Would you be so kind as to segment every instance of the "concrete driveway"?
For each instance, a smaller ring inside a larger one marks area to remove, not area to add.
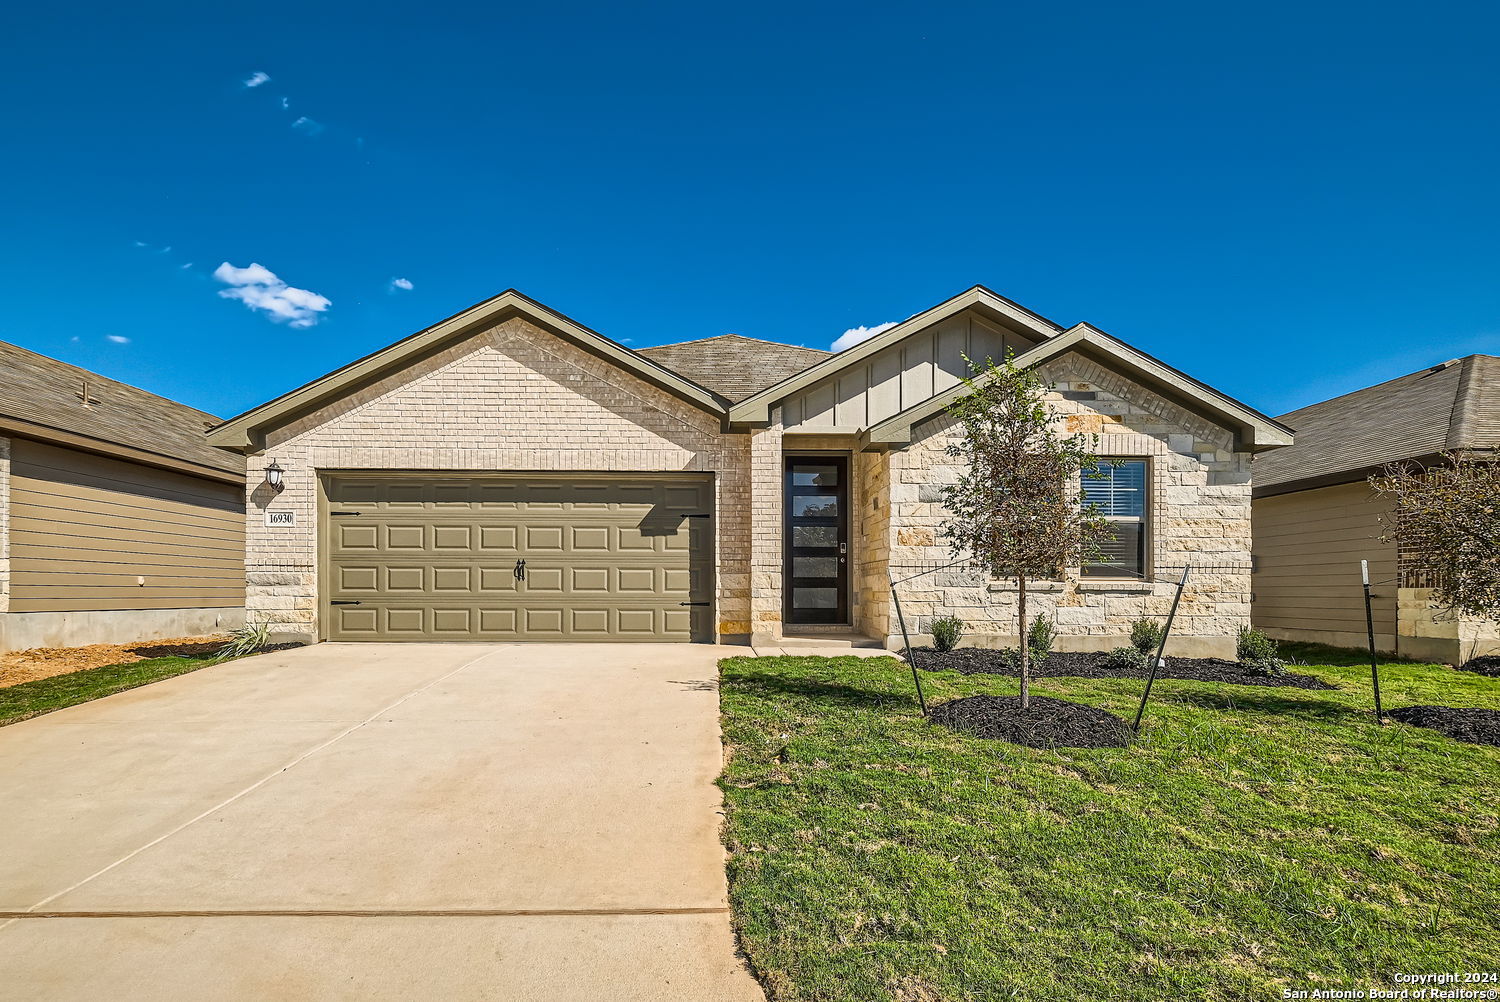
[[[721,763],[715,683],[720,648],[692,645],[324,645],[226,664],[0,729],[0,996],[33,999],[633,999],[760,1000],[761,992],[736,955],[727,907],[716,778]]]

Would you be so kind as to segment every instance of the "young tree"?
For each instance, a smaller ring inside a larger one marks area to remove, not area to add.
[[[1083,435],[1060,436],[1056,427],[1060,420],[1045,401],[1045,386],[1034,372],[1016,367],[1012,356],[999,366],[989,359],[982,368],[970,361],[971,377],[964,381],[969,393],[948,408],[964,431],[945,451],[963,463],[959,481],[943,490],[948,517],[941,528],[956,560],[967,556],[972,566],[999,578],[1014,577],[1018,584],[1018,628],[1022,709],[1030,709],[1030,668],[1026,601],[1028,579],[1055,576],[1066,566],[1098,558],[1100,542],[1110,537],[1108,525],[1095,506],[1084,504],[1079,474],[1097,472],[1100,461],[1090,452],[1091,440]]]
[[[1417,570],[1431,584],[1436,605],[1448,612],[1500,621],[1500,462],[1475,460],[1458,454],[1447,454],[1445,464],[1425,468],[1411,464],[1393,464],[1369,480],[1376,493],[1391,500],[1391,514],[1381,517],[1385,527],[1381,540],[1396,543],[1403,570]]]

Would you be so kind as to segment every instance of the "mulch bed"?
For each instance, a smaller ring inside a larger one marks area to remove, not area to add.
[[[1500,746],[1500,710],[1457,708],[1441,706],[1412,706],[1399,708],[1389,712],[1389,716],[1404,723],[1431,729],[1457,740],[1473,743]]]
[[[1318,678],[1293,673],[1277,676],[1262,675],[1249,670],[1235,662],[1214,658],[1192,658],[1168,656],[1165,668],[1158,671],[1157,677],[1271,687],[1292,687],[1309,690],[1327,690],[1338,688]],[[937,653],[931,648],[917,648],[912,651],[918,667],[931,671],[953,670],[963,674],[997,674],[1019,676],[1019,668],[1005,658],[1003,652],[980,648],[960,648],[944,653]],[[1040,669],[1033,666],[1033,678],[1058,677],[1121,678],[1146,679],[1150,668],[1117,668],[1106,665],[1104,653],[1053,652]]]
[[[1500,655],[1488,655],[1474,658],[1459,667],[1459,670],[1470,672],[1492,677],[1500,677]]]
[[[1128,744],[1132,736],[1129,725],[1122,718],[1103,710],[1049,697],[1032,696],[1030,709],[1022,712],[1019,697],[976,695],[943,703],[933,708],[928,716],[932,722],[985,739],[996,739],[1037,748],[1072,747],[1121,747]]]

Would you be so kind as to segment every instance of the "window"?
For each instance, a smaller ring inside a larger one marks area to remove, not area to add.
[[[1144,578],[1146,566],[1145,557],[1146,532],[1147,462],[1142,460],[1104,459],[1096,473],[1082,474],[1082,485],[1085,502],[1096,506],[1108,522],[1115,538],[1101,542],[1102,559],[1083,565],[1083,576]]]

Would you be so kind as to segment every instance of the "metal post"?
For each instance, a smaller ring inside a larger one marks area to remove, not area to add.
[[[1367,631],[1373,692],[1377,722],[1383,726],[1383,713],[1377,662],[1368,561],[1361,559],[1362,582],[1367,623]]]
[[[1159,668],[1163,662],[1164,652],[1183,591],[1190,572],[1190,565],[1185,565],[1181,579],[1166,623],[1158,650],[1151,666],[1146,685],[1132,727],[1133,731],[1138,732],[1146,704]]]
[[[912,672],[921,711],[925,718],[928,714],[928,710],[919,675],[912,651],[911,645],[900,604],[895,581],[893,575],[888,571],[888,577],[894,605],[900,627],[904,638],[906,657]]]

